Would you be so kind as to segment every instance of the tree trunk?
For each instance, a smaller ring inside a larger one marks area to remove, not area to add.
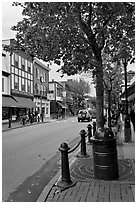
[[[108,126],[111,130],[111,112],[110,114],[111,106],[111,92],[112,91],[108,90]]]
[[[97,115],[96,117],[97,121],[96,119],[97,123],[97,128],[99,128],[103,129],[104,125],[104,109],[103,111],[104,105],[104,91],[103,76],[103,70],[102,61],[101,58],[98,66],[96,69],[96,95],[97,111]]]

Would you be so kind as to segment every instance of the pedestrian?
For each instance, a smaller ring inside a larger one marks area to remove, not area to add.
[[[33,121],[33,114],[31,112],[30,117],[30,122],[32,125]]]
[[[40,114],[39,112],[37,116],[38,122],[40,122]]]
[[[26,118],[25,115],[23,115],[22,120],[22,124],[25,125]]]
[[[130,119],[133,125],[134,131],[135,133],[135,116],[134,105],[132,109],[130,112]]]
[[[41,113],[41,120],[43,123],[43,113]]]

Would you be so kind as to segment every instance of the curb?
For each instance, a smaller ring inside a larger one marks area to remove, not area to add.
[[[37,200],[36,202],[46,202],[46,200],[52,188],[55,184],[56,182],[57,184],[57,182],[61,177],[61,168],[59,171],[52,179],[44,188]],[[69,166],[71,170],[71,166],[73,163],[75,161],[77,152],[79,152],[79,147],[75,154],[74,156],[73,154],[71,158],[69,158],[70,164]]]
[[[42,192],[36,202],[45,202],[45,201],[53,186],[57,181],[59,178],[61,173],[61,169],[52,179],[48,184],[46,187],[45,186]]]

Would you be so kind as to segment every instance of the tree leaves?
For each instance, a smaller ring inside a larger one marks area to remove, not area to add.
[[[63,60],[62,72],[70,75],[72,69],[72,74],[87,70],[92,69],[89,65],[94,61],[96,61],[97,54],[96,47],[100,48],[102,50],[104,47],[107,51],[111,49],[108,47],[117,47],[117,41],[121,44],[121,40],[123,36],[123,29],[126,33],[129,38],[135,34],[133,33],[134,27],[134,3],[112,2],[100,2],[96,3],[90,2],[27,2],[23,4],[19,3],[14,3],[14,5],[20,5],[24,7],[22,14],[26,17],[15,26],[12,27],[12,29],[18,31],[17,38],[20,43],[27,49],[27,51],[32,53],[38,57],[46,61],[53,61],[59,65],[60,63],[60,59]],[[82,29],[81,26],[85,26]]]

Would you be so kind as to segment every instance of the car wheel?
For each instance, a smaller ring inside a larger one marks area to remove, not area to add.
[[[80,119],[78,119],[78,122],[80,122]]]

